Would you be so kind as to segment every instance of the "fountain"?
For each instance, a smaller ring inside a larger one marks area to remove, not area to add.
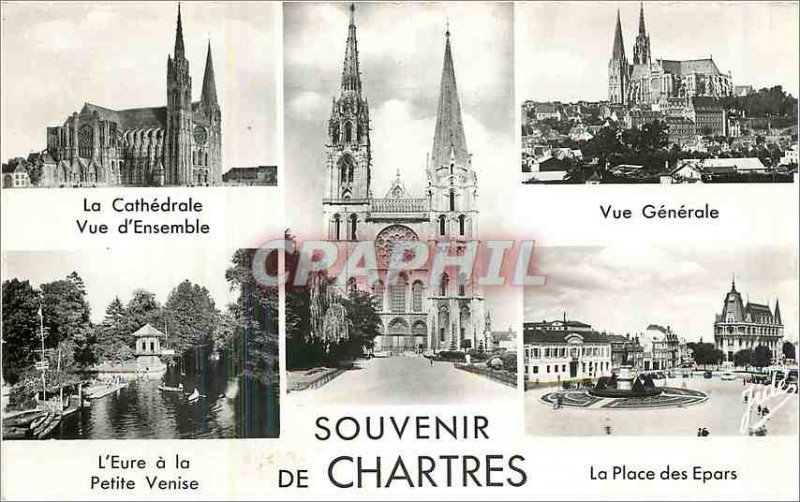
[[[633,369],[629,366],[621,366],[619,376],[613,373],[610,378],[601,376],[594,388],[587,391],[593,396],[599,397],[616,398],[650,397],[658,395],[662,393],[662,389],[655,386],[652,377],[647,374],[642,374],[636,375]]]

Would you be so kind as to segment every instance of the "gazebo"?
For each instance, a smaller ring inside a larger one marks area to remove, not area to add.
[[[166,335],[148,323],[142,327],[133,334],[135,338],[135,352],[138,370],[147,372],[163,370],[165,366],[160,357],[162,353],[161,340],[166,338]]]

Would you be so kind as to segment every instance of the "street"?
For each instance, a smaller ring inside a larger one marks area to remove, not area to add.
[[[402,355],[391,357],[359,361],[356,369],[350,370],[318,389],[290,393],[288,397],[297,405],[380,404],[472,404],[498,400],[514,400],[517,396],[516,389],[474,374],[454,368],[453,363],[437,362],[431,367],[429,360],[421,356]]]
[[[590,409],[568,408],[553,410],[552,406],[544,404],[539,400],[541,394],[555,390],[551,388],[531,390],[525,393],[526,430],[529,435],[542,436],[593,436],[606,434],[606,426],[610,427],[613,435],[694,436],[700,427],[706,427],[713,436],[731,436],[740,435],[739,428],[742,415],[745,408],[741,394],[743,388],[741,380],[727,382],[718,380],[691,379],[688,387],[708,394],[708,401],[693,406],[655,409]],[[766,425],[769,435],[780,435],[797,434],[798,421],[797,394],[772,398],[768,402],[769,407],[775,409],[780,401],[786,399],[787,403],[770,418]],[[670,381],[672,386],[679,387],[682,383],[681,379]]]

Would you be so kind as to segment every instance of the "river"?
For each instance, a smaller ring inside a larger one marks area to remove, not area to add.
[[[128,380],[128,386],[110,395],[92,401],[91,406],[65,418],[50,437],[65,439],[176,439],[277,437],[279,433],[279,411],[277,386],[267,386],[249,378],[232,376],[229,366],[224,361],[205,358],[193,362],[189,356],[184,364],[171,366],[163,376]],[[190,404],[183,393],[162,391],[157,388],[163,382],[172,387],[182,383],[187,394],[196,388],[202,397]]]

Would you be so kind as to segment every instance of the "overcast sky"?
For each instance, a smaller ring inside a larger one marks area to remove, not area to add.
[[[713,326],[715,315],[721,312],[726,293],[730,290],[732,274],[736,274],[736,287],[745,302],[768,304],[774,310],[775,300],[779,298],[786,339],[798,340],[798,261],[796,248],[777,248],[767,247],[730,249],[705,246],[689,248],[660,244],[648,245],[627,241],[619,245],[602,248],[580,247],[539,247],[534,256],[538,272],[548,277],[545,286],[526,289],[524,301],[525,321],[535,321],[561,319],[565,310],[568,319],[579,320],[592,325],[594,329],[621,334],[642,332],[652,323],[667,325],[688,341],[713,341]]]
[[[731,72],[734,85],[752,85],[757,88],[779,85],[798,97],[798,49],[800,45],[797,2],[726,2],[644,2],[646,27],[650,36],[652,58],[662,59],[695,59],[712,57],[722,72]],[[517,93],[519,99],[575,101],[581,99],[594,100],[607,99],[607,66],[612,50],[617,8],[620,12],[626,56],[632,62],[634,40],[638,32],[639,2],[582,2],[519,2],[516,9]]]
[[[174,47],[177,7],[176,2],[36,2],[4,3],[2,21],[2,160],[46,148],[46,127],[60,125],[86,102],[114,109],[166,106],[166,60]],[[279,6],[272,2],[255,3],[183,2],[182,10],[184,40],[192,81],[193,100],[199,100],[209,38],[211,42],[218,97],[222,109],[223,145],[223,168],[278,163],[276,92],[280,47],[276,25]]]
[[[509,3],[357,3],[355,12],[363,91],[368,99],[372,124],[373,192],[376,197],[384,197],[398,169],[411,196],[424,197],[426,157],[432,146],[448,18],[450,24],[452,52],[468,147],[479,182],[480,238],[511,232],[506,203],[518,183],[514,138],[513,65],[513,6]],[[322,238],[322,200],[324,189],[324,147],[332,97],[338,96],[349,21],[349,3],[284,3],[284,52],[285,148],[288,224],[300,238]],[[496,329],[505,328],[512,311],[519,311],[518,297],[509,292],[500,299],[487,299],[493,306]]]
[[[74,270],[84,281],[93,322],[102,322],[107,305],[117,296],[126,304],[135,289],[145,289],[155,294],[159,302],[164,303],[170,291],[183,281],[187,279],[208,289],[218,309],[223,309],[237,298],[229,289],[224,275],[235,250],[205,245],[200,251],[195,244],[170,243],[169,252],[165,254],[163,246],[131,246],[112,250],[32,252],[9,252],[3,255],[3,280],[15,278],[30,281],[35,288],[44,283],[63,279]]]

